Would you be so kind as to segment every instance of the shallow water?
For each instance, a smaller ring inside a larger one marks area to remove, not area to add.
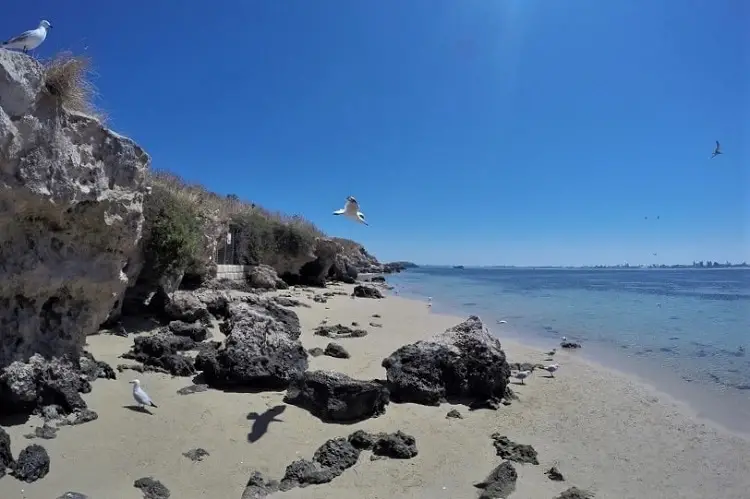
[[[478,314],[496,333],[547,348],[555,346],[562,336],[585,344],[580,353],[625,371],[636,373],[670,395],[689,403],[703,415],[735,430],[750,434],[750,269],[496,269],[421,267],[388,277],[401,296],[421,298],[432,297],[434,311],[463,315]]]

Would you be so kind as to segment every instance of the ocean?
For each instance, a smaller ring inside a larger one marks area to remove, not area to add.
[[[750,269],[537,269],[421,267],[390,276],[388,282],[400,296],[423,299],[432,296],[433,312],[466,316],[479,315],[496,335],[547,349],[557,346],[562,336],[581,343],[584,347],[575,353],[623,372],[636,375],[659,390],[687,404],[700,415],[734,431],[750,435]]]

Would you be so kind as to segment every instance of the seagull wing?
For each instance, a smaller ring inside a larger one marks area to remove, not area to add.
[[[11,44],[24,42],[35,34],[36,30],[27,30],[19,35],[8,40],[2,43],[2,45],[7,45]]]
[[[716,149],[718,150],[720,148],[720,144],[718,140],[716,142]]]
[[[150,405],[153,403],[148,394],[142,389],[139,386],[133,393],[135,399],[140,403],[146,405]]]
[[[341,209],[333,212],[334,215],[341,215],[345,213],[346,211],[345,209]]]

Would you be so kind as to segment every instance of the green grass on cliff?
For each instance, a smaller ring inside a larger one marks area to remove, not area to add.
[[[290,216],[267,210],[253,203],[240,200],[236,195],[222,196],[207,190],[201,185],[189,183],[173,173],[162,171],[152,171],[149,176],[152,192],[146,199],[146,216],[148,225],[157,229],[151,236],[148,244],[162,262],[172,261],[175,268],[187,264],[199,256],[204,231],[202,222],[230,224],[240,229],[240,262],[247,264],[265,264],[282,267],[285,261],[295,260],[309,254],[313,249],[316,238],[326,236],[315,225],[299,216]]]

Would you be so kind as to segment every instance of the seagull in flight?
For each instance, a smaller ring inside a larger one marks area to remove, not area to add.
[[[26,31],[17,36],[10,39],[0,44],[0,48],[13,49],[21,49],[25,54],[29,50],[33,50],[39,46],[46,38],[48,29],[52,28],[52,26],[47,20],[42,20],[36,29]]]
[[[135,379],[129,382],[129,383],[133,385],[133,397],[138,404],[139,408],[145,409],[146,406],[157,407],[150,398],[148,394],[141,388],[139,379]]]
[[[359,206],[357,200],[352,196],[348,196],[346,202],[345,207],[342,209],[334,211],[332,215],[342,215],[356,222],[361,223],[365,225],[369,225],[365,220],[364,214],[359,210]]]
[[[711,157],[712,159],[718,155],[723,154],[720,149],[720,144],[718,140],[716,142],[716,146]]]

